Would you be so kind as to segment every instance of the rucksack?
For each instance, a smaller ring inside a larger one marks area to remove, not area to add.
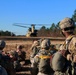
[[[51,63],[52,69],[55,71],[63,71],[64,68],[66,64],[66,60],[67,61],[65,57],[58,51],[59,52],[56,52],[53,56]]]
[[[39,57],[40,58],[39,65],[39,71],[46,74],[50,73],[52,70],[52,68],[50,66],[50,56],[51,56],[49,51],[47,52],[48,51],[44,51],[44,53],[43,51]]]
[[[66,70],[69,65],[69,61],[65,58],[68,53],[69,53],[68,48],[69,44],[74,36],[70,36],[68,41],[66,45],[66,40],[64,43],[65,50],[63,50],[56,52],[53,56],[51,63],[51,65],[54,71],[63,71],[65,68]]]

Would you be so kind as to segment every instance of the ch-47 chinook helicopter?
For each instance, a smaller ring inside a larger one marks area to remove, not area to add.
[[[28,28],[28,33],[27,31],[26,37],[36,37],[37,35],[37,31],[39,30],[35,29],[35,24],[29,24],[17,23],[12,24],[15,26],[26,28]],[[31,27],[27,27],[30,25],[31,25]]]
[[[28,28],[28,33],[27,31],[26,37],[37,37],[38,30],[34,28],[36,27],[34,26],[37,26],[37,28],[45,25],[50,25],[48,24],[29,24],[17,23],[12,24],[15,26],[26,28]],[[29,27],[27,26],[31,25],[31,27]]]

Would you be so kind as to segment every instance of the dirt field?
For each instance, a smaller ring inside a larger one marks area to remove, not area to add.
[[[6,41],[6,46],[4,50],[7,52],[7,51],[12,50],[16,50],[17,45],[23,45],[25,47],[23,49],[26,53],[26,58],[29,59],[29,57],[31,50],[30,49],[33,42],[34,41],[30,41],[28,40],[24,41],[20,40],[22,41],[18,40],[11,40],[7,41],[6,39],[5,43]],[[64,41],[60,41],[56,40],[58,41],[54,40],[56,41],[51,41],[51,44],[55,45],[58,44],[62,44],[63,42]]]
[[[10,50],[16,50],[17,45],[23,45],[25,47],[23,49],[26,53],[26,58],[25,65],[23,65],[20,71],[16,72],[16,75],[31,75],[30,72],[30,63],[29,59],[30,53],[31,52],[30,48],[32,44],[32,40],[31,42],[27,41],[23,41],[17,40],[19,41],[15,40],[16,41],[12,40],[8,41],[6,39],[5,43],[6,41],[6,47],[4,49],[6,52]]]

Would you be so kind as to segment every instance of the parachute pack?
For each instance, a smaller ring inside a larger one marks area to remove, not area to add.
[[[66,59],[60,52],[56,52],[53,57],[51,63],[51,65],[54,71],[62,71],[64,68],[66,64]]]
[[[51,72],[52,68],[51,70],[50,63],[50,58],[51,56],[49,51],[47,51],[43,52],[39,57],[40,59],[39,66],[39,71],[46,74]]]

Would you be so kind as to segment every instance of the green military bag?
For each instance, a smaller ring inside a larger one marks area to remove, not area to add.
[[[54,71],[62,71],[64,68],[66,64],[66,58],[60,53],[62,52],[57,51],[59,52],[56,52],[53,56],[51,63],[51,65]]]

